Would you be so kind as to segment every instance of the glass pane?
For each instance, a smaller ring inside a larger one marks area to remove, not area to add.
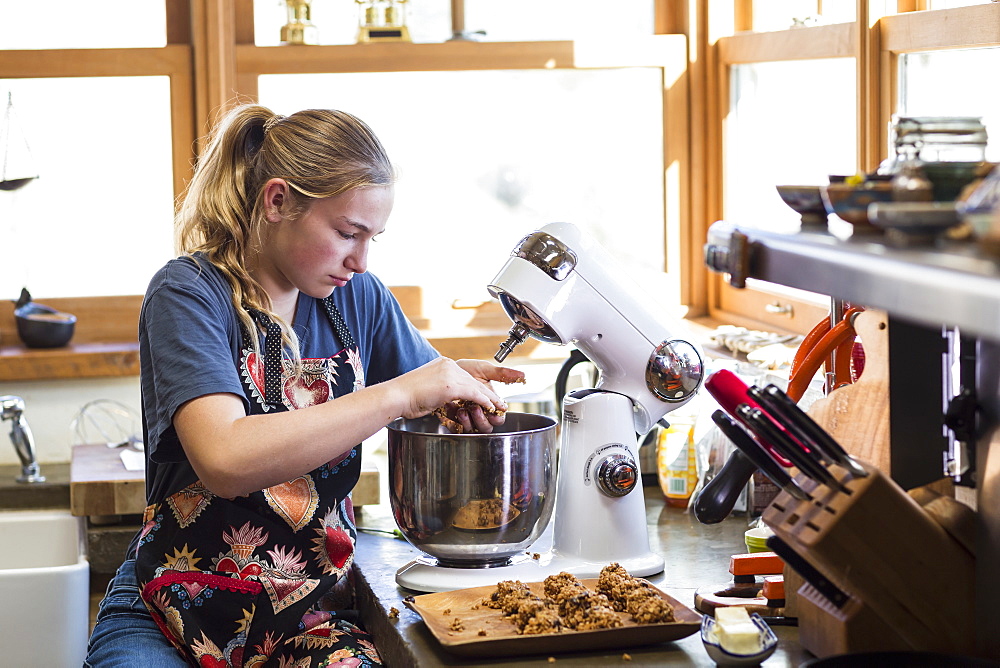
[[[992,76],[1000,67],[1000,47],[927,52],[907,54],[900,57],[899,114],[913,116],[979,116],[992,138],[987,146],[986,159],[992,161],[1000,161],[1000,142],[996,139],[1000,134],[1000,88],[994,84]]]
[[[0,1],[0,48],[13,50],[40,49],[119,48],[161,47],[166,44],[165,0],[131,0],[118,4],[83,2],[79,0],[47,0],[43,3],[12,0]]]
[[[109,77],[97,78],[0,80],[0,98],[6,103],[10,91],[14,109],[39,177],[18,190],[0,192],[0,299],[16,299],[21,287],[27,287],[35,297],[142,294],[153,272],[173,254],[172,227],[173,195],[169,84],[167,77]]]
[[[812,0],[755,0],[752,7],[752,23],[754,32],[765,32],[783,30],[803,25],[827,24],[851,22],[855,21],[856,11],[855,2]]]
[[[548,222],[570,221],[590,231],[630,268],[663,276],[664,214],[662,108],[662,78],[660,69],[579,70],[350,74],[261,76],[259,82],[260,101],[280,113],[323,106],[348,110],[372,125],[399,171],[395,207],[387,230],[370,254],[370,269],[390,285],[420,284],[440,304],[459,298],[477,303],[489,298],[485,288],[523,235]]]
[[[795,232],[799,227],[799,216],[782,202],[775,189],[775,185],[826,185],[830,174],[851,175],[857,170],[856,147],[855,68],[853,58],[759,63],[731,67],[730,111],[725,123],[724,154],[725,175],[724,198],[725,218],[731,221],[784,232]]]
[[[468,32],[485,31],[484,41],[507,41],[565,40],[601,37],[625,38],[653,34],[653,0],[618,0],[612,3],[601,0],[552,0],[542,3],[532,0],[508,0],[502,3],[491,0],[466,0],[465,27]],[[352,44],[356,42],[362,5],[346,0],[312,2],[312,23],[317,27],[320,44]],[[451,0],[416,0],[402,4],[406,17],[405,23],[415,43],[440,43],[452,37]],[[255,41],[260,46],[278,45],[280,38],[280,29],[286,22],[286,4],[281,0],[255,0]],[[377,5],[386,7],[381,0]]]

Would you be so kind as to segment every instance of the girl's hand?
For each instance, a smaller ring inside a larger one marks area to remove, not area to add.
[[[405,395],[402,416],[409,419],[424,416],[439,407],[456,400],[466,400],[485,407],[492,407],[498,410],[505,410],[505,404],[487,382],[481,381],[466,371],[453,360],[445,357],[440,357],[391,381],[401,388]]]
[[[510,368],[498,366],[487,361],[481,360],[463,359],[455,362],[471,375],[484,383],[488,384],[492,381],[498,381],[506,384],[515,383],[523,383],[525,380],[525,374],[521,371]]]
[[[488,362],[475,360],[456,361],[442,357],[397,378],[394,382],[398,383],[406,394],[405,407],[401,415],[409,419],[423,416],[455,400],[463,400],[503,412],[507,405],[493,390],[490,381],[515,382],[523,378],[523,373],[510,369],[498,367]],[[492,432],[494,426],[503,423],[503,415],[488,415],[480,408],[456,410],[454,418],[466,431]]]
[[[523,372],[510,368],[497,366],[489,362],[482,360],[462,359],[456,363],[472,376],[492,389],[491,381],[495,380],[506,384],[524,381],[525,376]],[[501,414],[495,415],[477,408],[471,410],[459,409],[451,417],[461,424],[465,432],[491,433],[494,427],[503,424],[505,420],[506,403]]]

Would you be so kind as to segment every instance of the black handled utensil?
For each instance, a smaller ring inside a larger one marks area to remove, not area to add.
[[[740,450],[735,449],[719,473],[701,489],[691,508],[697,520],[704,524],[712,524],[720,522],[729,516],[740,494],[757,468],[756,464]]]
[[[719,473],[700,491],[693,505],[694,516],[703,524],[719,523],[730,514],[739,496],[754,472],[758,468],[777,485],[796,498],[802,500],[812,500],[810,496],[792,479],[783,467],[732,418],[722,410],[716,410],[712,415],[713,420],[725,436],[731,440],[736,447]]]

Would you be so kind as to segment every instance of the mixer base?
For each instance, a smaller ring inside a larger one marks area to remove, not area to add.
[[[537,558],[527,556],[508,565],[477,568],[458,568],[442,566],[434,559],[426,557],[415,559],[399,569],[396,574],[396,582],[400,587],[421,592],[439,592],[483,586],[495,585],[502,580],[520,580],[524,582],[537,582],[562,571],[571,573],[581,578],[593,578],[598,576],[602,568],[609,564],[589,561],[577,557],[562,555],[551,550],[537,554]],[[637,577],[643,577],[663,572],[664,564],[662,557],[651,552],[637,557],[617,560],[629,573]]]

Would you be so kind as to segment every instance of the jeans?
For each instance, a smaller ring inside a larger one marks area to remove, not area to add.
[[[115,576],[109,583],[105,597],[100,604],[96,624],[90,639],[87,658],[84,663],[85,668],[136,668],[182,668],[188,665],[182,656],[170,643],[157,626],[140,598],[135,569],[135,559],[128,559],[119,568]]]

